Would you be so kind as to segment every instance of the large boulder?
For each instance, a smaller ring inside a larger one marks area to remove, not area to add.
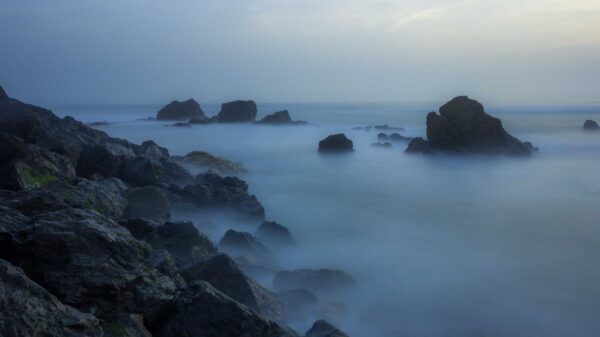
[[[246,101],[237,100],[232,102],[224,103],[221,105],[221,109],[217,117],[217,122],[222,123],[236,123],[251,122],[255,121],[257,113],[257,107],[255,102],[250,100]]]
[[[342,152],[353,151],[353,142],[344,135],[343,133],[331,135],[325,138],[319,142],[318,150],[321,152]]]
[[[256,237],[268,246],[280,248],[294,246],[295,242],[289,230],[284,226],[276,222],[268,221],[264,221],[258,228],[255,234]]]
[[[123,217],[127,219],[144,218],[156,222],[162,223],[166,221],[170,218],[170,204],[168,199],[164,192],[159,188],[152,186],[145,186],[128,189],[125,194],[126,204]]]
[[[279,124],[277,125],[286,124],[291,124],[292,120],[288,111],[286,110],[281,110],[283,111],[278,111],[266,116],[257,122],[257,123],[264,124]]]
[[[299,269],[291,271],[282,271],[277,274],[273,282],[275,289],[280,290],[304,288],[317,293],[343,290],[355,286],[356,283],[353,277],[345,272],[340,270],[330,269]]]
[[[427,141],[432,149],[446,152],[463,153],[498,154],[519,155],[531,155],[531,148],[509,134],[503,127],[500,119],[491,116],[484,111],[484,107],[480,103],[465,96],[459,96],[440,107],[439,114],[431,111],[427,116]],[[412,149],[419,149],[413,144]]]
[[[0,335],[8,337],[30,337],[34,336],[55,337],[101,337],[103,334],[98,321],[94,316],[80,312],[74,308],[63,304],[54,296],[26,276],[22,269],[16,267],[4,260],[0,260]]]
[[[272,261],[273,255],[271,251],[267,248],[257,239],[249,233],[232,230],[228,230],[219,242],[219,248],[228,253],[235,256],[242,256],[263,261]]]
[[[254,280],[243,273],[229,256],[225,254],[218,254],[208,260],[198,262],[181,272],[186,281],[190,282],[200,280],[208,282],[224,294],[256,311],[268,318],[279,321],[283,318],[283,308],[275,293],[261,286]]]
[[[600,129],[600,127],[596,121],[592,120],[586,120],[584,124],[583,125],[583,129],[586,130],[596,130]]]
[[[90,177],[99,174],[105,177],[120,177],[127,160],[134,158],[135,154],[131,148],[120,143],[107,142],[102,144],[86,147],[82,150],[77,167],[77,174],[84,177]]]
[[[348,335],[343,332],[324,320],[317,320],[313,325],[306,333],[304,337],[348,337]]]
[[[264,220],[265,214],[263,207],[254,195],[248,194],[248,186],[246,182],[236,177],[223,177],[213,172],[209,172],[197,175],[192,183],[184,187],[181,193],[181,198],[188,201],[199,207],[206,208],[226,208],[234,211],[245,218],[252,219]]]
[[[249,336],[272,337],[298,337],[297,333],[288,328],[283,327],[277,323],[261,316],[250,308],[232,299],[204,281],[196,281],[174,301],[170,305],[165,307],[161,315],[158,315],[150,329],[153,335],[159,337],[180,337],[184,336],[205,337],[230,337]]]
[[[182,102],[175,100],[168,104],[160,110],[158,111],[156,119],[159,120],[188,120],[193,118],[202,119],[206,119],[204,112],[201,108],[199,104],[193,99],[189,99]]]
[[[201,168],[214,170],[221,174],[232,174],[245,172],[247,171],[241,163],[232,161],[203,151],[192,151],[181,157],[173,157],[177,160],[184,164],[192,165]]]

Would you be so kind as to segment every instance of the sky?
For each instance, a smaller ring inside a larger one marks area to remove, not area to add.
[[[0,84],[12,96],[34,102],[79,103],[156,103],[192,97],[201,102],[215,103],[235,99],[253,99],[260,102],[419,102],[442,101],[464,94],[495,104],[600,104],[600,0],[418,0],[396,1],[370,0],[194,0],[162,1],[150,0],[0,0]]]

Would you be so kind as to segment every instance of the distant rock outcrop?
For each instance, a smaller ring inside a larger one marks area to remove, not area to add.
[[[193,99],[189,99],[182,102],[175,100],[168,104],[160,110],[158,111],[156,119],[159,120],[189,120],[193,118],[196,119],[206,119],[204,112],[201,108],[199,104]]]
[[[583,125],[583,129],[588,130],[596,130],[600,129],[600,127],[596,121],[592,120],[586,120],[584,124]]]
[[[267,124],[288,124],[292,123],[292,120],[288,111],[286,110],[281,110],[283,111],[278,111],[266,116],[256,123]]]
[[[255,102],[251,100],[245,101],[238,100],[231,102],[221,104],[221,109],[217,116],[217,122],[222,123],[237,123],[254,122],[257,114],[257,107]]]
[[[353,151],[353,144],[352,140],[348,139],[343,133],[331,135],[325,138],[319,142],[318,150],[321,152],[344,152]]]
[[[488,115],[480,103],[465,96],[459,96],[440,107],[439,114],[431,111],[427,116],[427,143],[429,147],[425,146],[424,140],[415,138],[409,145],[406,152],[418,152],[431,153],[430,149],[440,151],[455,153],[505,154],[512,155],[531,155],[531,148],[511,135],[503,128],[500,119]]]

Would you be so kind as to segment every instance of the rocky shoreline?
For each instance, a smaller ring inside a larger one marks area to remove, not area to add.
[[[151,141],[137,145],[91,128],[70,117],[59,118],[50,111],[11,98],[0,88],[0,319],[0,336],[147,336],[164,337],[187,336],[301,336],[287,326],[303,313],[302,319],[319,319],[318,308],[305,305],[306,296],[318,300],[318,294],[354,286],[355,279],[341,271],[324,269],[281,271],[276,263],[276,250],[297,245],[287,228],[274,222],[265,222],[265,209],[257,198],[249,193],[247,183],[239,178],[223,176],[210,170],[194,176],[166,149]],[[255,235],[246,232],[228,231],[218,244],[214,243],[191,222],[171,220],[171,212],[176,206],[201,210],[215,208],[226,209],[240,218],[259,224]],[[325,321],[317,320],[305,336],[346,336],[342,332]],[[277,287],[268,287],[254,280],[267,270],[277,281]],[[186,102],[197,110],[190,116],[177,107],[166,109],[182,116],[202,119],[203,115],[194,102]],[[224,114],[220,120],[237,122],[236,116]],[[264,123],[285,119],[285,114],[278,114]],[[219,164],[230,169],[236,169],[217,159]],[[246,116],[256,115],[249,108]]]

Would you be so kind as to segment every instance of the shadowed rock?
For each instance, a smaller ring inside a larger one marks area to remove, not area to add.
[[[295,242],[291,234],[287,228],[280,224],[275,222],[268,221],[264,221],[258,228],[255,235],[260,240],[266,244],[270,246],[277,247],[285,247],[294,246]]]
[[[325,138],[319,142],[318,150],[321,152],[342,152],[353,151],[353,142],[344,135],[345,134],[339,134],[331,135]]]
[[[405,152],[410,153],[416,153],[431,154],[435,152],[433,148],[431,146],[427,141],[420,137],[414,137],[410,142],[408,146],[405,151]]]
[[[126,202],[126,207],[124,211],[124,219],[144,218],[155,222],[162,223],[166,221],[170,218],[170,203],[163,191],[157,187],[149,186],[139,187],[129,189],[125,194]]]
[[[235,256],[239,255],[264,261],[270,261],[273,257],[272,252],[267,248],[257,239],[249,233],[245,232],[240,232],[233,230],[228,230],[219,242],[219,247],[223,250]]]
[[[583,125],[583,129],[588,130],[596,130],[600,129],[600,128],[597,122],[593,120],[586,120],[584,124]]]
[[[168,104],[160,110],[158,111],[156,119],[159,120],[188,120],[192,118],[203,119],[207,119],[203,111],[198,103],[193,99],[189,99],[182,102],[175,100]]]
[[[257,113],[257,107],[255,102],[250,100],[246,101],[237,100],[232,102],[224,103],[221,105],[221,109],[217,116],[217,122],[222,123],[236,123],[251,122],[255,121]]]
[[[288,111],[286,110],[281,110],[283,111],[278,111],[266,116],[256,123],[267,124],[288,124],[292,123],[292,121]]]
[[[292,289],[278,292],[278,296],[284,307],[286,319],[288,321],[304,321],[315,314],[318,303],[318,299],[314,293],[306,289]]]
[[[317,320],[310,329],[306,332],[305,337],[348,337],[348,335],[343,332],[324,320]]]

